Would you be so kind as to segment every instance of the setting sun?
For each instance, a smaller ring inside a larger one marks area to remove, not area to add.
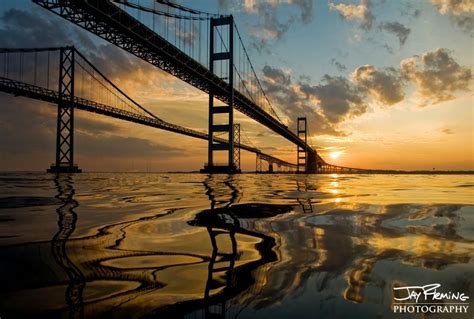
[[[474,195],[474,48],[474,0],[0,0],[0,319],[78,317],[85,319],[122,318],[268,318],[295,319],[438,317],[474,319]]]
[[[330,158],[332,159],[336,159],[340,157],[342,153],[341,151],[336,151],[329,153]]]

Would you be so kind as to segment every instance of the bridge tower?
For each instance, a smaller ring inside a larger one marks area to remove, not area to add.
[[[298,145],[297,148],[297,173],[305,173],[306,171],[307,155],[307,151],[303,148]],[[307,121],[306,117],[298,117],[297,120],[297,136],[306,143],[307,143]]]
[[[209,70],[214,73],[215,62],[219,62],[223,61],[226,66],[227,73],[222,80],[227,79],[230,88],[230,92],[225,92],[218,86],[212,83],[209,84],[209,125],[208,129],[209,133],[208,148],[208,162],[201,171],[209,173],[236,173],[240,172],[239,163],[236,163],[234,144],[233,104],[234,98],[234,93],[233,82],[234,78],[233,65],[234,45],[233,41],[234,27],[233,16],[221,16],[220,18],[210,18],[209,57]],[[216,164],[214,160],[215,152],[227,152],[227,165]],[[219,34],[219,38],[228,39],[221,52],[216,52],[215,37],[216,30]],[[223,133],[228,135],[228,143],[216,143],[214,140],[214,133]],[[228,101],[228,105],[224,106],[218,106],[214,105],[214,96],[225,97],[223,98]],[[227,123],[216,123],[216,116],[220,116],[221,121],[224,116]],[[228,31],[228,36],[224,36],[224,30]],[[220,28],[221,32],[216,28]]]
[[[255,172],[257,173],[261,173],[263,169],[263,166],[262,159],[259,153],[256,153],[256,170]]]
[[[317,155],[315,151],[309,151],[309,152],[305,149],[297,145],[297,173],[313,174],[317,172]],[[307,125],[307,121],[306,117],[297,117],[297,136],[307,144],[307,138],[308,132]]]
[[[57,114],[56,158],[55,161],[47,171],[53,173],[78,173],[82,171],[74,163],[74,77],[75,51],[75,47],[65,47],[60,49],[59,84],[58,92],[59,100]]]

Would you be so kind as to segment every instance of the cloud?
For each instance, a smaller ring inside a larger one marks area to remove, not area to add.
[[[311,22],[313,18],[313,1],[311,0],[290,0],[289,3],[295,5],[300,11],[300,17],[303,24],[307,24]]]
[[[404,78],[416,84],[418,88],[418,93],[422,100],[420,106],[425,106],[429,104],[436,104],[445,101],[455,99],[454,93],[458,91],[468,91],[472,76],[471,70],[467,67],[462,66],[457,63],[451,55],[451,51],[441,48],[434,51],[425,53],[421,56],[415,56],[401,61],[400,65],[401,69],[401,73]]]
[[[292,79],[290,73],[278,68],[267,65],[263,69],[263,76],[262,80],[264,88],[267,93],[271,98],[289,117],[293,121],[290,125],[294,126],[294,120],[299,116],[306,115],[312,126],[312,134],[320,134],[338,136],[343,136],[347,134],[340,129],[340,124],[349,118],[353,118],[364,114],[367,110],[367,105],[364,100],[365,96],[365,92],[360,90],[353,82],[346,78],[338,76],[324,75],[321,81],[317,84],[310,84],[308,79],[295,83]]]
[[[471,36],[474,32],[474,16],[471,14],[465,14],[463,15],[455,16],[452,18],[456,25],[461,29],[466,32],[471,33]]]
[[[93,119],[89,117],[84,117],[84,113],[80,112],[75,118],[75,129],[82,131],[91,135],[100,136],[107,134],[119,132],[120,128],[117,124],[112,123],[108,121],[103,121],[104,118],[99,119]]]
[[[283,1],[267,0],[245,0],[243,3],[243,11],[247,14],[256,16],[258,22],[253,25],[250,34],[254,40],[252,44],[259,52],[272,42],[281,39],[286,32],[296,23],[309,24],[313,18],[313,0],[287,0]],[[229,8],[231,4],[226,0],[219,0],[219,4],[221,8]],[[285,14],[279,14],[283,12]]]
[[[278,68],[272,68],[271,66],[265,65],[262,71],[267,81],[272,81],[273,83],[277,83],[283,85],[290,85],[291,81],[291,79],[290,75],[286,73],[282,70]]]
[[[320,134],[340,136],[345,134],[338,129],[336,124],[326,117],[324,113],[317,107],[317,103],[313,103],[302,90],[302,84],[293,82],[289,73],[281,69],[266,65],[263,69],[262,83],[266,92],[270,96],[272,101],[281,108],[290,119],[292,128],[295,126],[295,121],[298,116],[306,115],[314,130],[311,134]]]
[[[339,76],[331,76],[326,74],[324,75],[320,84],[316,85],[301,84],[301,91],[305,94],[307,98],[316,100],[318,102],[324,116],[330,123],[337,124],[347,119],[362,115],[367,111],[367,105],[364,100],[364,97],[358,89],[346,78]]]
[[[420,17],[422,12],[418,6],[420,3],[409,1],[408,2],[404,2],[401,8],[400,12],[402,16],[407,17],[411,20],[411,19],[415,19]]]
[[[453,130],[449,128],[444,128],[446,129],[442,129],[441,132],[446,133],[444,134],[450,135],[454,134],[454,131]]]
[[[385,43],[382,47],[387,50],[388,53],[393,54],[394,54],[394,52],[393,48],[389,46],[389,45]]]
[[[55,139],[54,137],[55,127],[54,108],[46,109],[42,107],[43,103],[39,101],[29,100],[22,98],[14,98],[5,94],[0,94],[0,144],[2,147],[1,157],[2,161],[8,161],[10,157],[15,158],[17,154],[24,155],[25,153],[32,154],[37,154],[46,150],[51,150],[51,158],[54,158],[54,147]],[[4,162],[4,168],[9,167]]]
[[[76,142],[76,146],[80,151],[81,156],[109,158],[135,158],[138,156],[141,158],[148,158],[152,159],[158,157],[172,157],[186,154],[185,150],[175,147],[162,144],[158,144],[142,138],[114,135],[106,135],[99,138],[95,136],[87,134],[79,134]]]
[[[405,101],[407,84],[413,83],[417,85],[417,94],[422,97],[422,106],[438,103],[453,98],[456,91],[467,91],[472,77],[470,69],[458,64],[447,49],[439,49],[434,51],[424,53],[421,57],[415,56],[401,61],[400,68],[389,67],[381,68],[371,65],[364,65],[356,68],[349,77],[324,75],[319,83],[311,85],[309,77],[302,77],[296,83],[292,79],[291,72],[267,65],[263,69],[263,75],[262,82],[265,90],[271,99],[293,120],[299,116],[306,115],[314,128],[313,134],[340,136],[348,135],[341,128],[345,121],[361,116],[369,110],[369,102],[374,102],[386,107]]]
[[[448,15],[453,22],[462,30],[466,32],[471,33],[471,36],[474,35],[474,2],[471,0],[431,0],[432,4],[436,7],[439,13],[443,15]]]
[[[343,64],[336,60],[337,59],[332,58],[330,63],[332,64],[330,65],[334,65],[339,72],[343,72],[347,70],[347,67]]]
[[[276,14],[273,6],[267,3],[263,2],[256,5],[255,13],[260,16],[259,22],[255,26],[254,30],[251,32],[251,36],[256,40],[259,47],[263,47],[268,44],[269,41],[280,39],[284,33],[286,33],[292,22],[291,18],[285,21],[280,21]],[[254,11],[248,11],[248,13],[252,13]]]
[[[404,91],[404,85],[403,80],[399,73],[396,69],[392,68],[378,69],[371,65],[366,65],[358,67],[352,74],[352,77],[362,90],[365,90],[372,98],[385,105],[392,105],[403,100],[405,96]]]
[[[389,22],[387,23],[382,23],[380,26],[381,29],[393,34],[398,37],[400,44],[400,46],[404,45],[409,35],[411,30],[400,23],[396,22]]]
[[[29,11],[17,9],[11,9],[3,13],[1,19],[2,23],[0,31],[0,45],[3,47],[18,47],[25,46],[32,47],[55,46],[60,46],[71,45],[69,29],[63,28],[58,28],[56,23],[58,19],[47,19],[41,14],[34,14]]]
[[[431,0],[432,3],[437,7],[438,11],[442,14],[447,14],[460,15],[467,12],[473,12],[474,10],[474,2],[471,0]]]
[[[256,14],[261,13],[261,8],[268,8],[267,6],[271,7],[276,8],[284,4],[294,7],[299,10],[301,22],[304,24],[310,23],[313,18],[313,0],[288,0],[284,1],[266,0],[244,0],[244,8],[245,12],[250,13],[254,13]],[[224,1],[219,0],[219,5]]]
[[[1,18],[2,23],[0,30],[0,46],[5,47],[17,48],[26,47],[58,47],[70,45],[74,45],[95,65],[100,67],[101,71],[111,78],[116,80],[127,75],[127,79],[139,70],[142,65],[138,65],[131,60],[128,55],[111,44],[107,43],[98,46],[91,40],[86,32],[69,24],[65,25],[63,20],[53,15],[44,16],[43,10],[23,10],[14,8],[5,12]]]
[[[329,8],[331,11],[335,11],[339,13],[340,17],[346,20],[352,21],[356,21],[360,23],[360,27],[366,30],[372,29],[371,28],[375,19],[371,9],[371,0],[361,0],[359,5],[357,5],[340,3],[340,4],[329,3]]]

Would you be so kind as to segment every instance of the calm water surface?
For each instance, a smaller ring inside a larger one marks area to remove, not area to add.
[[[409,318],[417,316],[392,313],[394,287],[440,283],[443,291],[459,291],[469,295],[472,309],[474,294],[474,177],[457,175],[262,175],[210,176],[199,174],[83,174],[69,176],[0,173],[0,315],[1,319],[22,318]],[[471,308],[470,313],[456,318],[474,318]],[[445,314],[431,318],[450,318]]]

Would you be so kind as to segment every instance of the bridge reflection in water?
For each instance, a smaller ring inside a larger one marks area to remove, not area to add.
[[[354,318],[390,313],[392,286],[399,283],[416,283],[426,274],[447,285],[453,290],[466,290],[465,284],[472,272],[473,246],[470,233],[458,224],[473,207],[454,204],[413,205],[403,204],[375,205],[338,202],[343,194],[332,191],[344,180],[336,177],[329,181],[311,182],[303,175],[279,177],[258,176],[251,180],[244,176],[198,176],[191,186],[179,182],[179,187],[191,187],[196,194],[188,195],[198,202],[204,191],[210,203],[210,208],[198,210],[174,207],[136,218],[107,224],[92,232],[76,231],[81,222],[81,197],[87,202],[85,194],[76,194],[75,185],[82,176],[57,175],[55,179],[58,228],[51,240],[0,246],[1,273],[0,308],[5,317],[137,318],[247,318],[253,315],[268,317],[278,311],[282,318],[311,313],[325,316],[335,311],[341,316],[354,312]],[[255,189],[272,191],[266,205],[243,193],[251,184]],[[173,182],[163,183],[161,191],[175,192]],[[106,186],[101,195],[113,190]],[[309,303],[301,302],[306,298],[313,300]],[[124,200],[133,200],[133,196],[126,196]]]
[[[66,243],[74,231],[77,220],[77,215],[74,210],[79,204],[74,198],[74,189],[71,175],[57,174],[54,181],[58,191],[57,197],[63,204],[57,209],[59,230],[51,241],[52,253],[56,261],[68,276],[69,282],[66,292],[66,302],[69,308],[70,312],[69,318],[83,318],[83,301],[82,294],[85,284],[84,276],[80,270],[67,255]]]

